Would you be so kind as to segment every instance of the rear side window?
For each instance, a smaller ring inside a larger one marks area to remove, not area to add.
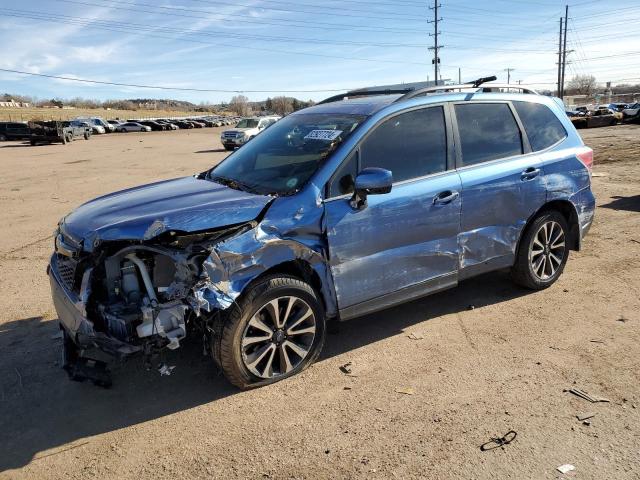
[[[447,142],[443,107],[432,107],[401,114],[388,119],[376,128],[365,140],[361,146],[361,168],[378,167],[390,170],[393,175],[394,183],[431,174],[446,171]]]
[[[566,130],[553,112],[546,106],[538,103],[522,102],[512,102],[522,122],[533,151],[538,151],[550,147],[567,136]]]
[[[462,154],[462,167],[516,155],[523,154],[521,134],[519,128],[508,104],[455,104],[455,109],[460,139]]]

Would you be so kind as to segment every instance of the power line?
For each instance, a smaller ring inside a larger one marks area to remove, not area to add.
[[[120,11],[120,10],[133,12],[165,15],[173,17],[202,19],[204,14],[230,20],[240,23],[249,23],[262,25],[284,26],[294,28],[314,29],[327,30],[327,29],[345,31],[345,28],[366,32],[379,32],[403,34],[410,33],[423,33],[422,29],[395,28],[382,26],[368,27],[358,24],[350,24],[313,21],[271,18],[267,20],[256,20],[255,17],[235,13],[225,14],[201,10],[170,7],[143,3],[129,3],[116,0],[110,0],[125,5],[149,7],[154,10],[148,10],[137,8],[128,8],[123,6],[103,3],[98,4],[77,0],[57,0],[62,2]],[[235,20],[242,17],[243,21]]]
[[[370,10],[355,10],[355,14],[344,13],[342,8],[331,11],[325,8],[324,11],[314,11],[260,6],[260,9],[286,13],[298,13],[320,15],[334,17],[367,18],[383,20],[388,20],[389,16],[402,18],[406,18],[407,21],[412,21],[417,22],[415,14],[391,12],[385,12],[383,16],[363,15],[363,13],[370,13]],[[255,8],[255,5],[233,3],[228,1],[216,0],[217,4],[239,7],[251,8]],[[145,6],[152,6],[155,8],[169,8],[180,11],[196,11],[192,9],[169,7],[161,7],[157,5],[147,5]],[[109,0],[113,3],[129,5],[137,5],[137,3],[132,3],[119,0]],[[216,14],[210,11],[203,11],[211,16]]]
[[[337,92],[348,91],[352,89],[335,89],[313,90],[248,90],[238,89],[234,90],[222,89],[208,89],[162,86],[155,85],[133,84],[114,82],[96,80],[45,74],[0,68],[1,72],[11,73],[55,79],[61,80],[103,85],[116,86],[139,88],[163,90],[199,92],[220,93],[314,93]]]
[[[275,36],[256,34],[245,34],[222,31],[210,30],[200,30],[196,32],[189,30],[143,24],[124,22],[97,20],[91,18],[77,17],[43,12],[25,11],[9,9],[3,12],[8,16],[14,16],[24,18],[42,20],[48,20],[52,18],[80,21],[91,24],[110,26],[116,26],[126,28],[132,27],[139,28],[148,28],[154,31],[166,31],[171,33],[184,34],[194,34],[212,36],[224,35],[233,37],[280,42],[325,43],[329,44],[342,45],[371,46],[386,47],[421,48],[425,48],[424,44],[383,43],[336,40],[329,40],[321,38],[304,38],[285,36]]]
[[[395,60],[376,59],[361,57],[335,55],[310,52],[304,52],[252,46],[214,42],[196,39],[184,38],[183,41],[208,45],[212,45],[222,47],[237,48],[289,55],[298,55],[325,58],[360,61],[374,63],[383,63],[407,65],[407,64],[422,65],[428,65],[423,62],[419,62]],[[106,22],[96,21],[92,19],[84,19],[81,17],[72,17],[65,19],[54,19],[52,14],[47,14],[47,18],[34,16],[29,18],[45,22],[64,23],[75,25],[88,26],[95,28],[106,30],[165,39],[174,40],[174,38],[155,34],[144,31],[140,31],[139,27],[155,30],[160,28],[139,24],[129,24],[137,27],[133,31],[131,26],[113,25],[105,25]],[[13,15],[5,13],[6,17]]]

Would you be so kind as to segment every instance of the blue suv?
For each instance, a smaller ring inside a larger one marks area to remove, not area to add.
[[[297,374],[317,358],[324,343],[327,320],[347,320],[455,286],[463,279],[508,267],[516,283],[531,289],[546,289],[560,277],[571,250],[579,250],[594,217],[595,201],[589,184],[594,152],[583,144],[559,100],[533,93],[505,93],[486,86],[467,85],[398,92],[353,91],[285,117],[213,168],[198,175],[155,183],[103,196],[81,206],[60,221],[48,270],[54,302],[64,333],[65,370],[76,380],[88,379],[107,386],[110,380],[103,352],[118,360],[139,354],[166,374],[169,369],[158,360],[164,350],[178,348],[187,336],[200,339],[230,382],[243,389],[263,385]]]

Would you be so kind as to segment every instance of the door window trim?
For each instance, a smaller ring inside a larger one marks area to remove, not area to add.
[[[500,162],[507,161],[526,156],[533,153],[531,146],[522,122],[516,111],[514,106],[511,101],[503,100],[496,100],[491,99],[487,100],[456,101],[449,103],[452,122],[454,130],[454,135],[456,150],[455,168],[459,171],[490,164],[494,164]],[[456,105],[468,105],[470,104],[507,104],[513,116],[520,133],[522,148],[522,153],[498,158],[469,165],[462,165],[462,152],[459,128],[455,108]]]
[[[381,124],[397,116],[419,110],[423,110],[429,108],[441,107],[443,112],[445,127],[446,143],[446,170],[418,177],[393,182],[393,186],[405,184],[411,182],[418,181],[438,175],[448,173],[455,170],[456,166],[456,154],[454,138],[454,129],[448,102],[442,102],[425,105],[418,105],[402,110],[394,112],[378,120],[358,142],[345,156],[343,160],[336,168],[322,189],[323,195],[323,202],[327,202],[346,198],[350,198],[353,194],[345,194],[329,197],[329,188],[344,163],[349,160],[355,151],[358,174],[361,170],[361,145],[366,141],[369,136],[379,128]]]

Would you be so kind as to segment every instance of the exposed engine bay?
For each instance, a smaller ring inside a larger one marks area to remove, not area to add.
[[[233,235],[253,228],[252,223],[215,232],[180,235],[175,232],[167,232],[155,239],[152,245],[138,243],[126,245],[122,242],[106,243],[91,253],[82,252],[62,232],[56,236],[56,251],[50,267],[69,293],[79,299],[76,305],[82,304],[82,318],[90,325],[78,328],[76,342],[65,342],[67,350],[77,348],[74,352],[65,352],[65,368],[74,379],[93,379],[91,370],[81,358],[90,357],[92,348],[96,347],[118,359],[123,359],[134,354],[143,353],[148,368],[163,349],[173,350],[178,348],[190,329],[205,330],[213,314],[197,307],[196,289],[209,281],[202,265],[211,254],[213,245]],[[163,374],[171,373],[165,365],[159,364],[158,369]]]

